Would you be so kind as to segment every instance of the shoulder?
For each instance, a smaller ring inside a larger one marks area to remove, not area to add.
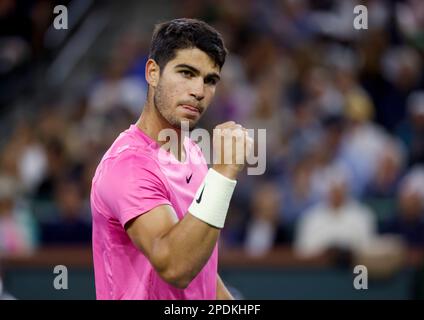
[[[99,194],[106,193],[109,197],[111,192],[114,194],[124,190],[129,186],[145,185],[147,181],[154,184],[161,185],[164,178],[159,166],[157,158],[151,148],[147,145],[134,142],[132,138],[121,134],[115,141],[103,157],[96,171],[93,181],[93,186]]]
[[[92,200],[99,200],[117,216],[125,213],[127,216],[127,211],[137,208],[137,212],[146,212],[145,206],[150,205],[156,197],[161,200],[169,198],[169,190],[167,187],[166,179],[157,162],[150,154],[139,148],[135,147],[125,147],[104,159],[93,180],[92,189]]]
[[[111,157],[105,159],[104,168],[104,174],[109,177],[113,177],[120,180],[126,179],[126,181],[132,180],[136,180],[154,176],[157,178],[162,180],[162,173],[157,159],[143,148],[131,146],[123,146],[122,149],[117,152]]]
[[[103,169],[107,171],[130,167],[134,169],[141,169],[145,168],[150,170],[159,169],[157,155],[157,151],[154,143],[139,132],[136,132],[136,129],[133,124],[131,127],[120,134],[113,143],[102,158],[100,165]]]

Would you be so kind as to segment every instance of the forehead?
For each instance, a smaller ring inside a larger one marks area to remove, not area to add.
[[[189,65],[197,69],[203,74],[207,74],[212,72],[220,74],[219,66],[203,51],[197,48],[188,48],[186,49],[180,49],[176,51],[176,55],[173,59],[169,61],[165,68],[169,67],[173,68],[181,64]]]

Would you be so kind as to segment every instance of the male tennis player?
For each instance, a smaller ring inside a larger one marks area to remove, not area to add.
[[[93,247],[96,293],[98,299],[233,299],[217,273],[217,240],[224,223],[238,174],[242,169],[253,143],[242,126],[231,121],[218,125],[215,129],[228,129],[214,132],[213,143],[217,158],[223,160],[225,152],[230,152],[231,161],[221,161],[208,170],[207,164],[199,147],[186,136],[182,146],[165,152],[171,162],[159,156],[165,144],[157,137],[163,129],[173,129],[181,137],[181,122],[188,121],[190,129],[194,127],[211,102],[227,54],[220,33],[202,21],[190,19],[176,19],[156,26],[153,36],[145,73],[149,87],[146,101],[140,118],[117,138],[100,162],[92,182],[91,203],[93,222]],[[234,160],[238,157],[243,157],[239,164]],[[243,150],[234,146],[241,142]]]

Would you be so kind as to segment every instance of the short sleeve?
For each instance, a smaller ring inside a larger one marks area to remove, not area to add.
[[[136,217],[147,212],[160,205],[171,205],[169,198],[169,193],[165,185],[164,176],[159,167],[154,160],[146,156],[139,155],[127,154],[115,159],[109,167],[103,183],[107,185],[108,194],[106,201],[113,215],[120,223],[124,227],[127,222]]]

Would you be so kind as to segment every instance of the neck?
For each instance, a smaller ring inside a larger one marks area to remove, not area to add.
[[[163,117],[151,101],[146,101],[141,114],[139,118],[136,123],[136,126],[152,139],[158,143],[162,147],[173,154],[178,161],[182,161],[185,157],[185,149],[178,145],[181,140],[181,129],[176,129],[170,125],[168,121]],[[177,136],[176,147],[173,143],[173,140],[169,141],[159,141],[159,133],[164,129],[170,129],[174,130]],[[177,153],[172,151],[177,150]]]

